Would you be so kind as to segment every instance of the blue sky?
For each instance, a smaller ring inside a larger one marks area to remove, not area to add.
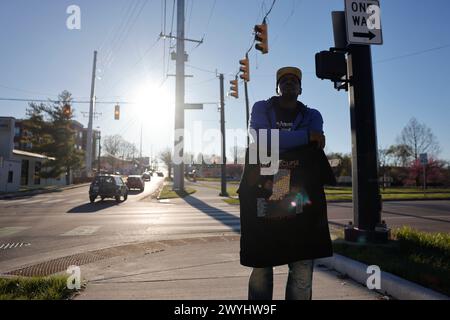
[[[167,60],[169,41],[157,40],[164,26],[161,0],[134,0],[70,0],[5,0],[0,3],[0,38],[2,42],[0,65],[0,97],[51,99],[67,88],[77,100],[89,98],[93,50],[99,50],[97,96],[100,101],[135,101],[143,90],[149,92],[155,103],[143,106],[122,105],[122,120],[113,121],[114,105],[99,105],[97,111],[102,113],[93,125],[100,127],[104,135],[119,134],[139,145],[140,128],[142,123],[144,134],[144,153],[156,152],[171,144],[171,135],[173,130],[174,78],[169,76],[164,82],[164,66],[168,67],[168,73],[175,73],[174,61]],[[450,72],[450,22],[448,16],[450,5],[449,0],[412,1],[400,0],[385,0],[381,2],[384,45],[372,47],[378,136],[379,147],[386,147],[396,142],[396,138],[412,116],[430,127],[438,139],[442,149],[441,158],[450,160],[450,85],[448,79]],[[250,103],[275,95],[275,72],[280,66],[293,65],[301,67],[304,71],[303,94],[300,98],[304,103],[321,111],[325,122],[324,126],[329,152],[351,152],[350,119],[347,93],[334,91],[331,82],[318,80],[315,75],[314,54],[333,46],[331,11],[344,9],[344,0],[278,0],[269,17],[270,53],[264,56],[254,50],[250,52],[251,68]],[[189,43],[186,50],[190,55],[186,73],[195,76],[186,80],[186,102],[219,102],[219,82],[214,73],[216,69],[226,75],[226,87],[238,69],[238,62],[252,43],[252,27],[260,22],[273,0],[186,0],[186,37],[194,39],[204,38],[204,44],[196,48],[195,44]],[[186,129],[192,128],[194,121],[201,121],[204,129],[219,128],[219,115],[216,105],[205,105],[205,111],[186,111]],[[243,128],[245,124],[245,107],[241,85],[241,99],[226,98],[226,119],[228,128]],[[0,101],[0,115],[24,118],[27,103]],[[66,29],[67,7],[73,3],[81,7],[81,30]],[[77,121],[88,124],[82,113],[88,111],[88,104],[75,105]],[[173,1],[167,1],[166,33],[170,33]],[[447,47],[418,54],[414,53],[443,46]],[[234,145],[233,138],[228,138],[227,149]],[[175,19],[173,33],[177,29]]]

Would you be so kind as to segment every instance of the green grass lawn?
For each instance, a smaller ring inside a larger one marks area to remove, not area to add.
[[[191,188],[185,188],[185,191],[181,192],[175,191],[172,190],[172,185],[165,185],[162,190],[158,198],[159,199],[161,200],[166,199],[183,198],[190,195],[195,193],[196,191],[195,189]]]
[[[450,234],[442,233],[431,233],[419,232],[408,227],[404,227],[400,229],[394,230],[392,234],[393,238],[388,244],[356,244],[343,241],[341,237],[333,242],[334,252],[369,265],[378,265],[382,271],[391,273],[408,280],[440,292],[450,296]]]
[[[387,188],[384,190],[380,189],[382,199],[391,201],[398,200],[421,200],[434,199],[443,200],[450,199],[450,189],[440,188],[431,188],[426,190],[425,192],[419,188]],[[327,201],[352,201],[352,191],[351,187],[326,187],[325,192]],[[236,189],[237,191],[237,186],[229,186],[228,189],[230,196],[235,197],[237,196]],[[223,199],[226,203],[235,205],[239,204],[239,200],[233,199]]]
[[[76,292],[67,288],[67,276],[56,276],[54,277],[42,277],[24,278],[20,277],[16,278],[0,278],[0,300],[64,300],[69,298]]]

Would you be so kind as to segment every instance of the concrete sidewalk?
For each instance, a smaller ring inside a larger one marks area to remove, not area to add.
[[[226,234],[214,235],[194,235],[176,240],[162,240],[144,245],[145,249],[137,253],[101,261],[81,267],[81,275],[87,282],[87,287],[75,298],[80,300],[101,299],[115,299],[208,300],[246,300],[251,269],[241,266],[239,260],[239,236],[231,232]],[[372,300],[383,299],[381,295],[320,265],[315,265],[313,286],[313,299],[351,300],[356,299]],[[197,186],[186,181],[186,185],[196,188],[197,192],[190,196],[191,200],[199,200],[211,206],[227,206],[218,195],[219,190]],[[274,299],[283,301],[288,269],[287,266],[274,268]],[[184,199],[170,199],[171,203],[177,206],[190,206]]]
[[[81,267],[81,275],[87,282],[87,287],[74,299],[81,300],[125,300],[134,299],[179,300],[247,300],[248,281],[251,269],[241,266],[239,262],[239,236],[216,236],[178,240],[176,245],[165,244],[164,241],[157,243],[160,247],[144,253],[118,257]],[[329,270],[322,266],[315,265],[313,288],[313,299],[350,300],[373,300],[384,299],[381,295],[358,284],[349,279],[343,279],[335,272]],[[287,266],[274,268],[274,300],[283,300],[287,276]]]
[[[39,188],[33,189],[14,192],[2,193],[0,193],[0,200],[17,198],[33,196],[43,194],[57,192],[61,191],[74,189],[88,186],[91,184],[89,183],[84,183],[80,184],[74,184],[66,186],[51,186],[44,188]]]

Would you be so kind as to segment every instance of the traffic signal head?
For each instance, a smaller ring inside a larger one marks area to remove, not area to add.
[[[63,107],[63,113],[66,117],[70,117],[72,113],[71,106],[69,104],[65,104]]]
[[[115,120],[120,120],[120,106],[118,105],[115,106],[115,110],[114,114]]]
[[[247,58],[244,59],[239,61],[240,65],[241,65],[240,70],[242,73],[240,76],[240,78],[247,82],[251,81],[250,80],[250,74],[249,63],[249,59]]]
[[[230,96],[233,96],[235,98],[239,98],[238,80],[236,76],[236,79],[231,81],[230,82],[231,85],[230,90]]]
[[[258,42],[255,47],[258,50],[262,52],[262,54],[266,54],[269,52],[268,39],[268,24],[264,23],[260,25],[255,25],[255,40],[258,41]]]

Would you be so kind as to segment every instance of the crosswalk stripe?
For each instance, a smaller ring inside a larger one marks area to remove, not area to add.
[[[223,226],[182,226],[166,228],[156,227],[149,227],[147,230],[148,233],[151,233],[155,231],[160,232],[162,231],[160,230],[165,230],[173,232],[174,231],[184,231],[189,232],[196,231],[200,232],[201,231],[230,231],[230,230],[234,231],[238,231],[240,230],[240,226],[239,225],[233,226],[221,225]]]
[[[65,200],[66,199],[55,199],[57,200],[53,200],[43,201],[42,204],[54,204],[59,203]]]
[[[91,235],[96,232],[101,227],[99,226],[81,226],[64,233],[60,235],[63,236],[84,236]]]
[[[31,227],[2,227],[4,228],[0,228],[0,237],[3,237],[10,236],[28,229]]]

